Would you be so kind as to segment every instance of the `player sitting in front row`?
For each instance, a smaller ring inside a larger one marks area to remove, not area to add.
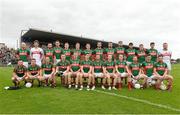
[[[115,73],[115,64],[113,60],[112,59],[112,55],[108,55],[108,59],[105,63],[104,66],[104,72],[105,78],[103,80],[103,84],[102,88],[105,89],[104,85],[106,82],[107,80],[108,85],[108,89],[111,90],[111,79],[112,77],[113,79],[112,85],[113,85],[112,89],[115,89],[116,91],[115,84],[116,86],[117,77]]]
[[[42,74],[40,79],[41,81],[45,81],[45,86],[48,86],[48,80],[50,81],[50,85],[53,89],[55,87],[55,83],[54,80],[55,82],[55,77],[54,72],[55,74],[55,69],[53,65],[50,61],[50,58],[48,57],[45,58],[45,63],[42,64],[41,69],[41,74]]]
[[[117,78],[118,85],[118,89],[121,89],[122,85],[121,79],[124,78],[128,77],[127,78],[128,84],[128,89],[131,90],[131,77],[129,73],[128,67],[125,61],[124,62],[124,57],[121,53],[118,57],[119,58],[116,62],[116,67],[115,65]]]
[[[73,81],[72,78],[75,78],[75,89],[78,89],[79,78],[80,74],[80,60],[78,58],[78,54],[76,53],[75,52],[71,60],[70,61],[70,71],[68,75],[68,88],[71,88],[71,82]],[[82,88],[84,86],[81,85],[80,87]]]
[[[31,60],[31,63],[28,68],[27,73],[27,80],[31,82],[33,86],[33,82],[35,79],[38,80],[39,84],[39,87],[41,85],[40,82],[40,77],[41,79],[40,74],[40,68],[37,64],[36,66],[36,61],[33,57]]]
[[[56,72],[62,79],[60,80],[65,80],[60,82],[65,84],[66,86],[67,84],[68,79],[69,65],[70,65],[69,61],[66,60],[66,55],[64,54],[61,55],[61,59],[56,65]]]
[[[86,54],[85,56],[85,60],[81,62],[81,74],[79,79],[80,81],[80,85],[83,86],[83,78],[88,78],[87,90],[90,90],[90,87],[92,75],[91,71],[92,73],[92,63],[89,59],[89,54]],[[82,90],[82,87],[79,89]],[[93,88],[94,90],[94,87]]]
[[[18,65],[14,68],[13,74],[12,81],[13,82],[15,86],[19,86],[21,81],[25,81],[26,77],[27,70],[25,66],[24,67],[23,62],[20,58],[18,61]]]
[[[167,74],[168,71],[167,64],[163,62],[163,56],[160,55],[158,58],[158,61],[155,65],[154,71],[155,75],[159,77],[159,78],[156,88],[159,89],[160,89],[161,83],[163,83],[164,80],[167,80],[168,81],[167,90],[171,91],[172,89],[172,87],[173,77]]]
[[[137,56],[135,56],[133,57],[133,61],[129,66],[130,74],[132,77],[132,82],[134,86],[138,81],[139,83],[142,78],[143,82],[141,84],[140,82],[141,86],[141,87],[145,88],[146,86],[147,77],[143,74],[142,73],[141,68],[141,64],[139,63],[138,62]]]

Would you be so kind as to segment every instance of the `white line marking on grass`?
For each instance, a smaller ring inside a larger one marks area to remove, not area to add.
[[[161,108],[168,109],[173,111],[180,112],[180,109],[175,108],[165,105],[154,103],[147,100],[140,99],[133,97],[131,97],[127,96],[114,93],[107,92],[99,90],[93,90],[100,93],[107,94],[113,96],[120,97],[121,98],[125,98],[125,99],[134,101],[139,102],[150,105],[155,106]]]

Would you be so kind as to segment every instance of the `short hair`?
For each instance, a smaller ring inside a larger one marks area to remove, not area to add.
[[[38,40],[34,40],[34,43],[38,43],[39,45],[39,41]]]
[[[148,53],[146,57],[150,57],[149,56],[151,57],[150,53],[149,55]]]
[[[139,44],[139,46],[143,46],[143,44]]]
[[[81,44],[78,42],[76,42],[76,44]]]
[[[156,43],[152,42],[151,41],[150,45],[154,45]]]
[[[26,46],[26,43],[25,42],[21,42],[21,44],[25,44]]]
[[[34,58],[32,58],[31,61],[35,60],[36,62],[36,59]]]
[[[119,56],[117,57],[123,56],[124,58],[124,55],[123,54],[119,54]]]
[[[22,59],[18,59],[17,61],[22,61]]]
[[[57,42],[61,42],[58,40],[54,41]]]
[[[137,58],[137,56],[133,56],[133,58]]]
[[[53,44],[50,42],[48,42],[48,44]]]
[[[123,43],[123,41],[118,41],[118,43]]]
[[[132,41],[131,43],[130,41],[129,45],[133,45]]]
[[[158,57],[159,59],[159,57],[163,57],[164,56],[160,54]]]

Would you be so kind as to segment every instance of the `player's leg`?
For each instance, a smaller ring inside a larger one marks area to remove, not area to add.
[[[104,89],[107,89],[105,87],[107,79],[106,75],[107,77],[107,74],[103,74],[102,81],[102,87],[101,85],[102,89],[106,90]]]
[[[92,74],[91,79],[92,86],[91,90],[94,90],[95,88],[95,77],[97,76],[94,74],[96,73]]]
[[[78,89],[79,79],[81,75],[81,73],[79,72],[77,72],[72,75],[75,76],[75,89]],[[82,84],[80,87],[81,88],[83,88]]]
[[[171,73],[171,63],[170,62],[166,62],[168,70],[167,73],[169,76]]]
[[[128,90],[132,90],[132,79],[130,74],[124,72],[124,74],[123,72],[121,76],[123,77],[124,76],[128,77],[127,78],[128,86]]]
[[[168,81],[167,90],[171,91],[172,89],[173,77],[171,75],[167,75],[164,77],[165,78],[163,79]]]
[[[117,73],[116,72],[117,79],[118,89],[121,90],[122,86],[121,78],[121,74]]]
[[[76,79],[79,79],[80,87],[79,91],[80,90],[84,89],[83,88],[83,81],[84,73],[78,73],[80,74],[76,76],[79,77]],[[76,86],[78,84],[77,80],[76,82]]]
[[[162,82],[163,82],[162,76],[156,75],[154,75],[154,79],[157,79],[155,86],[156,89],[159,90]]]
[[[43,76],[38,76],[39,86],[41,86],[44,82],[45,84],[45,77]]]
[[[47,75],[47,79],[49,79],[50,85],[53,89],[55,87],[55,83],[54,80],[55,82],[55,77],[54,76],[56,75],[52,74],[48,74],[50,75]]]
[[[88,79],[87,90],[91,89],[90,88],[91,82],[92,74],[89,74],[88,72]]]
[[[146,82],[147,84],[147,76],[143,74],[142,74],[138,76],[140,80],[141,78],[143,81],[142,82],[143,88],[146,88],[147,86]]]
[[[67,85],[68,83],[68,72],[64,72],[66,73],[62,73],[64,74],[60,77],[64,77],[64,84]]]
[[[52,83],[55,88],[56,86],[56,78],[55,74],[52,74]]]
[[[114,74],[111,75],[113,79],[113,84],[111,85],[113,85],[112,89],[117,90],[115,86],[116,86],[117,82],[117,78],[116,74],[112,73]]]
[[[20,84],[18,80],[17,79],[18,76],[17,75],[13,75],[11,79],[14,84],[14,86],[18,86]]]
[[[69,72],[67,77],[68,79],[67,78],[68,84],[68,88],[71,88],[71,80],[72,72]]]
[[[106,78],[108,85],[108,89],[111,90],[111,78],[110,74],[106,74]]]
[[[34,84],[34,81],[35,77],[31,75],[27,75],[26,80],[26,81],[31,83],[33,87]]]

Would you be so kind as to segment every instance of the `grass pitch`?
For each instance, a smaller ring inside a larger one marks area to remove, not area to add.
[[[13,68],[0,68],[0,114],[9,114],[13,113],[18,114],[86,114],[84,113],[91,114],[118,114],[116,113],[123,114],[180,114],[180,65],[173,65],[173,69],[172,74],[174,77],[173,90],[172,92],[164,91],[157,91],[152,88],[144,89],[146,90],[141,90],[135,89],[129,92],[125,86],[121,91],[108,91],[106,90],[104,91],[99,88],[96,88],[96,91],[86,91],[85,89],[82,91],[78,91],[74,89],[70,89],[70,90],[60,86],[60,79],[57,80],[57,87],[53,89],[49,87],[37,87],[36,85],[32,88],[28,88],[22,87],[22,89],[16,90],[4,90],[3,88],[6,86],[12,86],[11,79],[12,72]]]

